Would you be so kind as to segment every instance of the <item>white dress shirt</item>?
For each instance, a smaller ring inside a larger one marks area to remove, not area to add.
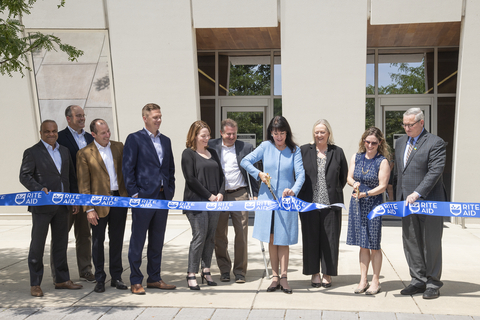
[[[59,149],[59,145],[57,141],[54,148],[49,144],[42,140],[41,140],[51,157],[54,162],[57,169],[59,173],[61,173],[62,161]],[[64,191],[63,182],[61,184],[62,192]]]
[[[72,134],[76,142],[79,149],[80,149],[84,148],[87,144],[85,136],[85,132],[84,128],[80,134],[78,133],[73,129],[69,126],[68,127],[68,128]]]
[[[117,176],[113,160],[113,156],[111,150],[111,145],[110,141],[106,147],[104,147],[99,144],[94,140],[94,142],[100,154],[107,169],[110,179],[110,189],[111,191],[115,191],[119,190]]]
[[[240,170],[238,163],[236,154],[235,145],[229,147],[225,146],[222,139],[222,144],[221,163],[222,167],[225,177],[225,190],[235,190],[242,187],[246,187],[246,183],[244,178]]]

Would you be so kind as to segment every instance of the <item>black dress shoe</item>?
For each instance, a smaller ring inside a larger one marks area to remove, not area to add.
[[[116,289],[123,290],[127,290],[128,288],[125,284],[121,279],[117,280],[112,280],[111,283],[111,287],[116,287]]]
[[[425,287],[417,287],[410,284],[410,285],[405,288],[406,289],[401,290],[400,294],[403,295],[413,295],[418,293],[422,293],[426,291]]]
[[[440,296],[440,292],[439,289],[429,288],[427,288],[423,294],[423,299],[435,299],[439,297]]]
[[[100,293],[105,292],[105,287],[104,282],[97,282],[94,289],[94,292]]]
[[[222,273],[220,277],[220,281],[223,282],[230,282],[230,273],[228,272],[224,273]]]

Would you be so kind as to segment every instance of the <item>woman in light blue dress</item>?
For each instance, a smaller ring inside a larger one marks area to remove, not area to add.
[[[268,173],[270,176],[272,189],[277,199],[289,196],[296,196],[304,183],[305,175],[300,148],[293,142],[291,129],[286,119],[281,116],[276,116],[271,120],[267,130],[268,140],[263,142],[251,153],[242,159],[241,164],[251,176],[263,182],[260,188],[258,200],[274,200],[266,184]],[[263,242],[269,243],[269,251],[274,281],[268,288],[266,292],[272,292],[280,289],[286,293],[293,293],[287,282],[287,273],[289,257],[289,246],[298,243],[298,212],[276,210],[270,211],[256,211],[254,224],[253,237]],[[263,172],[257,169],[254,164],[261,160],[263,164]]]

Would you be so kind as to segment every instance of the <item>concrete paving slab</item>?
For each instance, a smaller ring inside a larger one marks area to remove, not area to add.
[[[259,310],[255,309],[256,310],[251,310],[248,320],[271,320],[284,319],[286,311],[282,309],[278,310],[272,309],[263,309]]]
[[[160,320],[169,320],[174,319],[180,310],[179,308],[158,308],[154,307],[152,308],[147,308],[136,318],[134,319],[139,320],[145,320],[149,319]]]
[[[39,311],[39,308],[13,308],[9,309],[4,309],[0,314],[0,319],[11,320],[22,320]]]
[[[75,308],[71,307],[65,307],[67,308],[59,307],[46,307],[48,308],[43,308],[28,317],[29,319],[40,320],[53,320],[62,319],[67,315],[72,312]]]
[[[144,308],[132,307],[115,307],[117,308],[112,308],[105,314],[100,318],[103,320],[132,320],[137,318],[144,310]]]
[[[395,313],[389,312],[359,312],[359,319],[364,320],[395,320],[397,319]]]
[[[397,314],[396,315],[398,320],[435,320],[435,319],[434,315],[428,314],[413,314],[403,313],[399,313]]]
[[[322,317],[322,311],[320,310],[286,310],[285,318],[283,319],[288,320],[295,320],[299,319],[306,320],[314,320],[321,319]]]
[[[332,311],[323,311],[322,316],[322,320],[358,320],[358,314],[354,312],[333,311]]]
[[[76,308],[62,319],[63,320],[83,320],[87,319],[91,320],[95,319],[99,319],[108,312],[111,308],[112,307],[80,307]]]
[[[250,311],[249,309],[216,309],[215,312],[211,318],[211,320],[222,320],[226,319],[233,320],[244,320],[248,319]]]
[[[434,316],[436,320],[469,320],[473,319],[469,316],[465,316],[451,315],[436,315]]]
[[[215,311],[215,309],[211,308],[182,308],[175,317],[175,320],[207,320],[211,319],[212,316]]]

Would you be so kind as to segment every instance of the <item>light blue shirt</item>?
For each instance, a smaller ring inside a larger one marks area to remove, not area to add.
[[[79,149],[80,149],[84,148],[87,144],[87,142],[85,138],[85,132],[84,128],[80,134],[78,133],[73,129],[69,126],[68,127],[68,128],[72,134],[76,142]]]
[[[145,128],[144,129],[147,133],[151,139],[154,146],[159,159],[160,165],[161,166],[162,165],[163,155],[163,150],[160,139],[160,133],[157,129],[157,131],[155,135],[153,134]]]

